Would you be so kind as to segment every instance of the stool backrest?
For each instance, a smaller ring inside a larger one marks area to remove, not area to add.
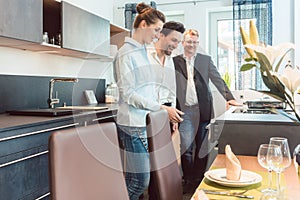
[[[168,117],[168,113],[164,110],[160,110],[155,112],[150,112],[147,116],[147,128],[148,142],[150,161],[151,169],[151,173],[149,189],[149,199],[152,200],[182,200],[182,184],[180,171],[175,152],[172,140],[170,126]]]
[[[49,140],[49,154],[50,186],[51,200],[81,200],[86,199],[90,200],[109,199],[118,199],[125,200],[129,199],[123,174],[116,127],[114,123],[110,122],[83,127],[67,129],[52,133]]]

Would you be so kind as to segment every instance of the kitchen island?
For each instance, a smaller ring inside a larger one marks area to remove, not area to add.
[[[113,121],[117,111],[117,104],[101,104],[98,106],[105,106],[109,108],[96,111],[84,111],[71,115],[55,117],[33,116],[23,116],[4,114],[0,114],[0,199],[49,199],[48,159],[48,139],[51,133],[58,130],[80,126],[86,126],[90,124],[106,122],[107,121]]]
[[[278,114],[270,113],[266,114],[256,113],[250,113],[234,112],[238,109],[242,109],[239,107],[232,107],[222,115],[216,118],[214,123],[212,123],[211,129],[213,137],[218,138],[218,152],[224,154],[226,144],[230,144],[233,152],[239,155],[245,155],[256,156],[260,144],[265,143],[269,143],[269,138],[275,136],[280,137],[284,137],[288,138],[288,140],[291,152],[292,153],[297,144],[300,144],[300,124],[295,123],[294,121],[282,115]]]

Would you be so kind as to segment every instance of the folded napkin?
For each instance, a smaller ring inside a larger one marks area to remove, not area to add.
[[[200,190],[198,188],[190,200],[209,200],[208,196],[205,194],[203,190]]]
[[[235,155],[232,151],[230,145],[226,145],[225,150],[226,160],[225,165],[226,163],[226,178],[229,180],[234,180],[236,181],[240,180],[241,172],[241,165],[239,161]]]

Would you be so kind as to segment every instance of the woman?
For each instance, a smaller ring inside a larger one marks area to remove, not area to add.
[[[139,199],[139,197],[149,185],[150,173],[148,147],[146,129],[146,116],[148,112],[162,109],[158,102],[158,95],[155,91],[155,84],[157,81],[153,70],[147,57],[146,44],[150,44],[154,39],[158,39],[161,30],[165,21],[165,16],[159,11],[143,3],[139,3],[136,8],[138,13],[133,24],[134,29],[132,38],[126,37],[124,45],[120,48],[115,61],[115,76],[119,89],[119,107],[117,117],[118,132],[121,144],[124,149],[124,154],[126,162],[124,164],[125,177],[128,193],[131,200]]]

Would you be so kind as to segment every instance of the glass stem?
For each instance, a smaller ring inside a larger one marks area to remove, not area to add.
[[[281,177],[281,173],[280,172],[276,172],[277,186],[277,192],[280,193],[281,189],[280,185]]]
[[[271,189],[272,189],[272,170],[270,169],[268,169],[268,188]]]

